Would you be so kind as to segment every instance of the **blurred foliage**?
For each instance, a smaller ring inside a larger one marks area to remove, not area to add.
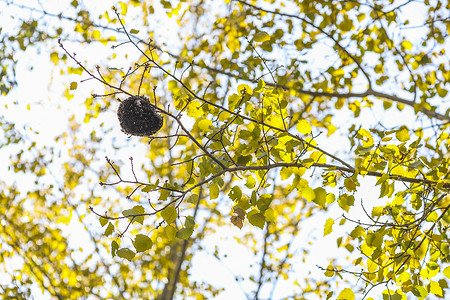
[[[28,300],[36,290],[53,299],[211,299],[227,289],[204,280],[196,281],[192,272],[195,253],[208,252],[207,238],[221,232],[236,233],[236,240],[254,254],[257,267],[237,279],[248,299],[283,297],[291,299],[372,299],[382,287],[382,299],[445,297],[450,277],[449,255],[450,190],[450,111],[448,91],[450,84],[448,2],[348,1],[282,1],[199,0],[142,2],[138,1],[119,2],[99,14],[75,0],[59,13],[41,6],[25,6],[6,1],[1,5],[24,14],[10,15],[15,25],[0,30],[0,88],[3,96],[17,87],[15,72],[17,53],[27,53],[29,48],[53,45],[48,56],[55,70],[83,76],[81,81],[68,80],[65,98],[71,100],[87,79],[103,83],[104,91],[96,91],[80,106],[83,122],[71,115],[66,132],[54,138],[54,145],[41,145],[29,131],[18,129],[7,116],[0,119],[3,136],[0,142],[0,149],[9,152],[9,174],[1,182],[1,272],[9,279],[0,283],[4,295]],[[146,157],[130,157],[130,161],[113,161],[122,148],[105,138],[111,130],[105,123],[115,103],[133,95],[146,95],[164,118],[163,128],[152,137],[129,139],[134,143],[148,144]],[[74,43],[87,46],[99,42],[120,52],[136,51],[141,57],[125,69],[116,68],[116,53],[94,70],[70,49]],[[307,261],[314,240],[307,228],[313,224],[321,229],[319,238],[332,238],[338,250],[330,256],[329,266],[319,266],[322,276],[294,273],[296,264]],[[358,198],[371,177],[380,191],[377,203],[368,203]],[[232,249],[217,246],[211,255],[220,263]],[[76,248],[75,235],[81,234],[85,244]],[[167,28],[177,26],[173,36],[168,37]]]

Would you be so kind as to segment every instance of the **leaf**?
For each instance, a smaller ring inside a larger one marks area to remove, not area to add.
[[[251,224],[260,228],[263,229],[265,224],[265,218],[263,214],[258,212],[252,211],[255,213],[250,214],[250,212],[247,216],[247,217],[250,223]]]
[[[450,279],[450,266],[447,266],[443,271],[443,273],[446,277]]]
[[[176,220],[177,216],[177,212],[175,207],[171,206],[166,208],[161,212],[161,215],[168,225],[169,224],[170,224]]]
[[[313,201],[317,204],[322,207],[326,207],[325,206],[326,201],[327,193],[322,187],[319,187],[315,189],[314,188],[315,198]]]
[[[137,252],[144,252],[152,247],[153,244],[151,239],[147,236],[142,234],[138,234],[135,239],[133,243],[135,248]]]
[[[211,131],[210,126],[212,126],[212,121],[208,119],[203,119],[199,121],[198,120],[197,126],[204,132],[209,132]]]
[[[187,227],[189,228],[183,227],[176,233],[176,237],[181,239],[186,240],[193,234],[194,228],[192,227]]]
[[[408,51],[412,49],[412,43],[406,40],[405,40],[401,42],[401,46],[406,50],[408,50]]]
[[[106,229],[104,233],[105,236],[108,236],[112,234],[114,230],[114,226],[110,223],[108,223],[108,227]]]
[[[96,30],[95,29],[92,33],[93,40],[94,39],[99,39],[101,34],[100,35],[100,31]]]
[[[314,200],[315,198],[315,193],[313,189],[307,186],[300,189],[301,194],[303,198],[304,198],[309,202]]]
[[[407,126],[402,126],[401,129],[396,132],[396,136],[398,140],[402,142],[407,141],[410,139],[409,130],[405,127]]]
[[[338,300],[354,300],[355,298],[354,292],[349,288],[345,288],[345,289],[341,291],[337,299]]]
[[[100,217],[99,220],[102,227],[103,227],[107,224],[109,220],[106,218]]]
[[[270,205],[272,201],[273,197],[272,195],[268,194],[262,194],[257,201],[257,205],[258,209],[262,212],[269,208]]]
[[[325,224],[324,229],[324,236],[325,236],[331,233],[333,229],[332,230],[332,226],[336,223],[335,222],[332,218],[328,218]]]
[[[430,281],[429,285],[430,293],[434,294],[440,297],[443,297],[443,291],[441,287],[438,282],[434,281]]]
[[[70,90],[76,90],[77,88],[77,82],[71,82],[70,85]]]
[[[130,261],[135,257],[135,252],[127,248],[121,248],[116,251],[116,255],[122,258],[124,258]]]
[[[216,183],[212,183],[209,187],[209,195],[211,200],[218,198],[220,190],[219,191],[219,187]]]
[[[130,32],[130,34],[135,34],[139,33],[139,30],[133,29],[131,29]]]
[[[233,215],[231,218],[231,223],[235,226],[241,229],[243,227],[243,223],[245,216],[245,211],[240,207],[234,207],[233,210]]]
[[[164,230],[169,241],[171,241],[175,239],[177,232],[176,228],[170,225],[167,225],[164,229]]]
[[[115,241],[114,240],[111,244],[111,249],[112,257],[116,256],[116,252],[119,248],[119,246],[117,242]]]
[[[195,221],[193,217],[189,216],[187,216],[185,222],[184,226],[188,228],[194,227],[195,225]]]
[[[228,194],[231,200],[237,201],[241,199],[242,195],[242,192],[239,186],[234,186]]]
[[[349,177],[344,180],[344,184],[347,190],[350,191],[356,191],[356,185],[352,178],[350,177]]]
[[[297,130],[302,134],[310,134],[312,132],[310,123],[305,119],[301,119],[297,124]]]
[[[267,33],[263,31],[260,31],[256,33],[254,37],[254,41],[257,42],[264,42],[268,40],[270,40],[270,35]]]
[[[428,296],[428,292],[425,287],[419,285],[415,285],[412,291],[413,294],[420,299],[424,299]]]
[[[143,206],[140,205],[136,206],[135,206],[131,209],[124,210],[122,213],[124,217],[129,217],[130,221],[132,218],[133,222],[137,222],[141,224],[143,224],[144,218],[144,216],[139,216],[133,217],[133,216],[146,213],[145,212],[145,208]]]

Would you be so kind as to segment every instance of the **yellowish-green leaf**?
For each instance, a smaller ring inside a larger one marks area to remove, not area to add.
[[[430,286],[430,293],[434,294],[440,297],[443,297],[443,292],[442,288],[439,284],[439,282],[434,281],[430,281],[429,288]]]
[[[70,85],[70,90],[74,90],[77,89],[77,82],[71,82]]]
[[[315,193],[313,189],[307,186],[302,188],[301,189],[301,195],[309,202],[314,200],[315,198]]]
[[[151,239],[147,236],[142,234],[138,234],[135,239],[133,244],[137,252],[144,252],[152,247],[153,244]]]
[[[216,183],[212,183],[209,187],[209,195],[211,200],[216,199],[219,195],[219,191],[220,193],[219,187]]]
[[[317,204],[322,207],[325,207],[326,201],[327,193],[324,188],[320,187],[319,187],[315,189],[314,188],[315,198],[313,201]]]
[[[102,217],[101,216],[99,220],[102,227],[103,227],[108,223],[108,219]]]
[[[350,288],[346,288],[340,292],[338,297],[337,300],[354,300],[355,298],[354,292]]]
[[[200,129],[205,132],[207,132],[211,131],[210,126],[212,126],[212,121],[208,119],[203,119],[201,120],[197,123],[197,124]]]
[[[398,140],[402,142],[407,141],[410,139],[409,130],[404,126],[402,126],[401,129],[396,132],[396,136]]]
[[[270,35],[267,33],[263,31],[260,31],[256,33],[254,37],[254,41],[257,42],[264,42],[268,40],[270,40]]]
[[[164,229],[166,235],[169,241],[175,240],[177,232],[176,228],[170,225],[167,225]]]
[[[324,229],[324,236],[325,236],[331,233],[333,230],[332,228],[335,223],[335,222],[332,218],[328,218],[325,224]]]
[[[114,230],[114,226],[110,223],[108,223],[108,225],[104,233],[105,236],[108,236],[112,234]]]
[[[194,228],[192,227],[183,227],[176,233],[176,237],[181,239],[186,240],[193,234]]]
[[[175,207],[171,206],[166,208],[161,212],[161,215],[168,225],[169,224],[170,224],[176,220],[177,216],[177,212]]]
[[[250,223],[251,224],[260,228],[263,229],[265,224],[265,218],[263,214],[255,211],[253,211],[248,213],[247,217]]]
[[[116,252],[119,248],[119,246],[117,242],[115,241],[114,240],[111,244],[111,250],[112,256],[113,258],[116,254]]]
[[[122,258],[124,258],[130,261],[135,257],[135,252],[127,248],[121,248],[116,251],[116,255]]]

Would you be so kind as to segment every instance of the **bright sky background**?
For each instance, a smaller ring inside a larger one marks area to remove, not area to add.
[[[54,143],[54,137],[60,134],[66,128],[68,115],[83,106],[84,100],[94,91],[99,90],[99,84],[89,81],[78,85],[78,89],[73,92],[74,98],[69,102],[61,96],[71,81],[80,81],[80,76],[74,75],[61,77],[50,60],[48,55],[53,51],[61,52],[54,40],[48,43],[15,55],[18,61],[17,74],[18,86],[7,96],[2,98],[1,114],[5,115],[7,119],[16,123],[16,128],[33,136],[43,145]],[[247,249],[234,240],[244,233],[237,228],[218,230],[218,233],[205,239],[203,244],[207,246],[207,252],[213,253],[216,246],[228,250],[229,256],[223,260],[227,265],[220,263],[211,255],[201,252],[194,256],[192,279],[206,281],[217,287],[224,287],[225,291],[216,299],[243,299],[244,296],[233,275],[247,276],[250,261],[260,262],[259,256],[255,259]],[[323,239],[323,227],[327,218],[339,218],[343,212],[336,204],[329,212],[319,214],[302,224],[302,229],[293,249],[302,247],[312,240],[311,252],[306,263],[299,263],[294,266],[293,275],[286,284],[279,283],[276,298],[291,295],[292,282],[297,280],[301,283],[304,276],[324,278],[323,272],[315,266],[327,267],[330,257],[335,257],[337,251],[347,254],[336,248],[336,237],[341,235],[347,229],[335,225],[333,233]],[[114,161],[122,161],[126,166],[129,157],[133,156],[138,165],[140,160],[144,158],[149,146],[135,138],[130,139],[120,131],[119,124],[114,113],[111,113],[108,119],[100,120],[116,127],[107,138],[115,138],[117,143],[123,146],[118,155],[114,155]],[[382,206],[385,200],[378,200],[379,190],[375,185],[375,179],[366,179],[355,196],[356,204],[348,214],[354,219],[364,220],[365,218],[360,207],[360,199],[364,200],[368,212],[372,206]],[[63,43],[70,52],[76,52],[78,58],[99,65],[115,51],[119,53],[128,49],[123,46],[115,50],[100,44],[81,46],[75,43]],[[33,184],[22,175],[13,177],[8,169],[7,149],[0,149],[0,174],[7,183],[17,182],[21,186]],[[382,114],[369,114],[360,118],[373,124],[374,119],[382,117],[384,121],[392,119],[393,126],[402,114],[392,109]],[[83,242],[85,234],[75,219],[71,233],[71,245],[75,247]],[[127,61],[120,54],[115,64],[124,67],[130,65],[139,57],[139,53],[131,48]],[[103,12],[109,1],[86,1],[90,11]],[[16,13],[17,9],[0,2],[0,16],[3,26],[6,16]],[[45,1],[45,5],[54,12],[61,12],[63,1]],[[102,232],[98,220],[91,214],[87,219]],[[338,145],[341,137],[337,136],[325,142],[330,145]],[[245,291],[253,291],[254,285],[249,285],[247,281],[243,283]],[[343,114],[340,121],[343,125],[350,115]],[[247,228],[262,236],[263,232],[256,228]],[[320,60],[327,53],[315,52]],[[27,5],[31,6],[35,5],[34,1],[27,1]],[[419,25],[422,19],[419,15],[416,19]],[[376,297],[376,291],[368,296]],[[75,64],[68,59],[68,65]],[[127,166],[121,170],[127,173]],[[257,263],[253,268],[259,271]],[[417,13],[418,9],[407,13]],[[110,150],[106,149],[104,154],[108,154]],[[347,223],[352,229],[355,225]],[[61,113],[61,107],[67,114]],[[128,14],[124,19],[130,19]],[[37,296],[36,299],[46,299]],[[167,25],[164,29],[172,27]],[[7,104],[8,110],[3,105]],[[37,290],[36,295],[41,292]]]

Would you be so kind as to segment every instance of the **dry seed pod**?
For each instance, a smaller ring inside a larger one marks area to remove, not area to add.
[[[131,96],[120,103],[117,113],[122,131],[129,135],[140,136],[149,136],[154,134],[159,130],[160,130],[163,124],[163,118],[157,111],[154,105],[150,103],[149,99],[143,96]]]

